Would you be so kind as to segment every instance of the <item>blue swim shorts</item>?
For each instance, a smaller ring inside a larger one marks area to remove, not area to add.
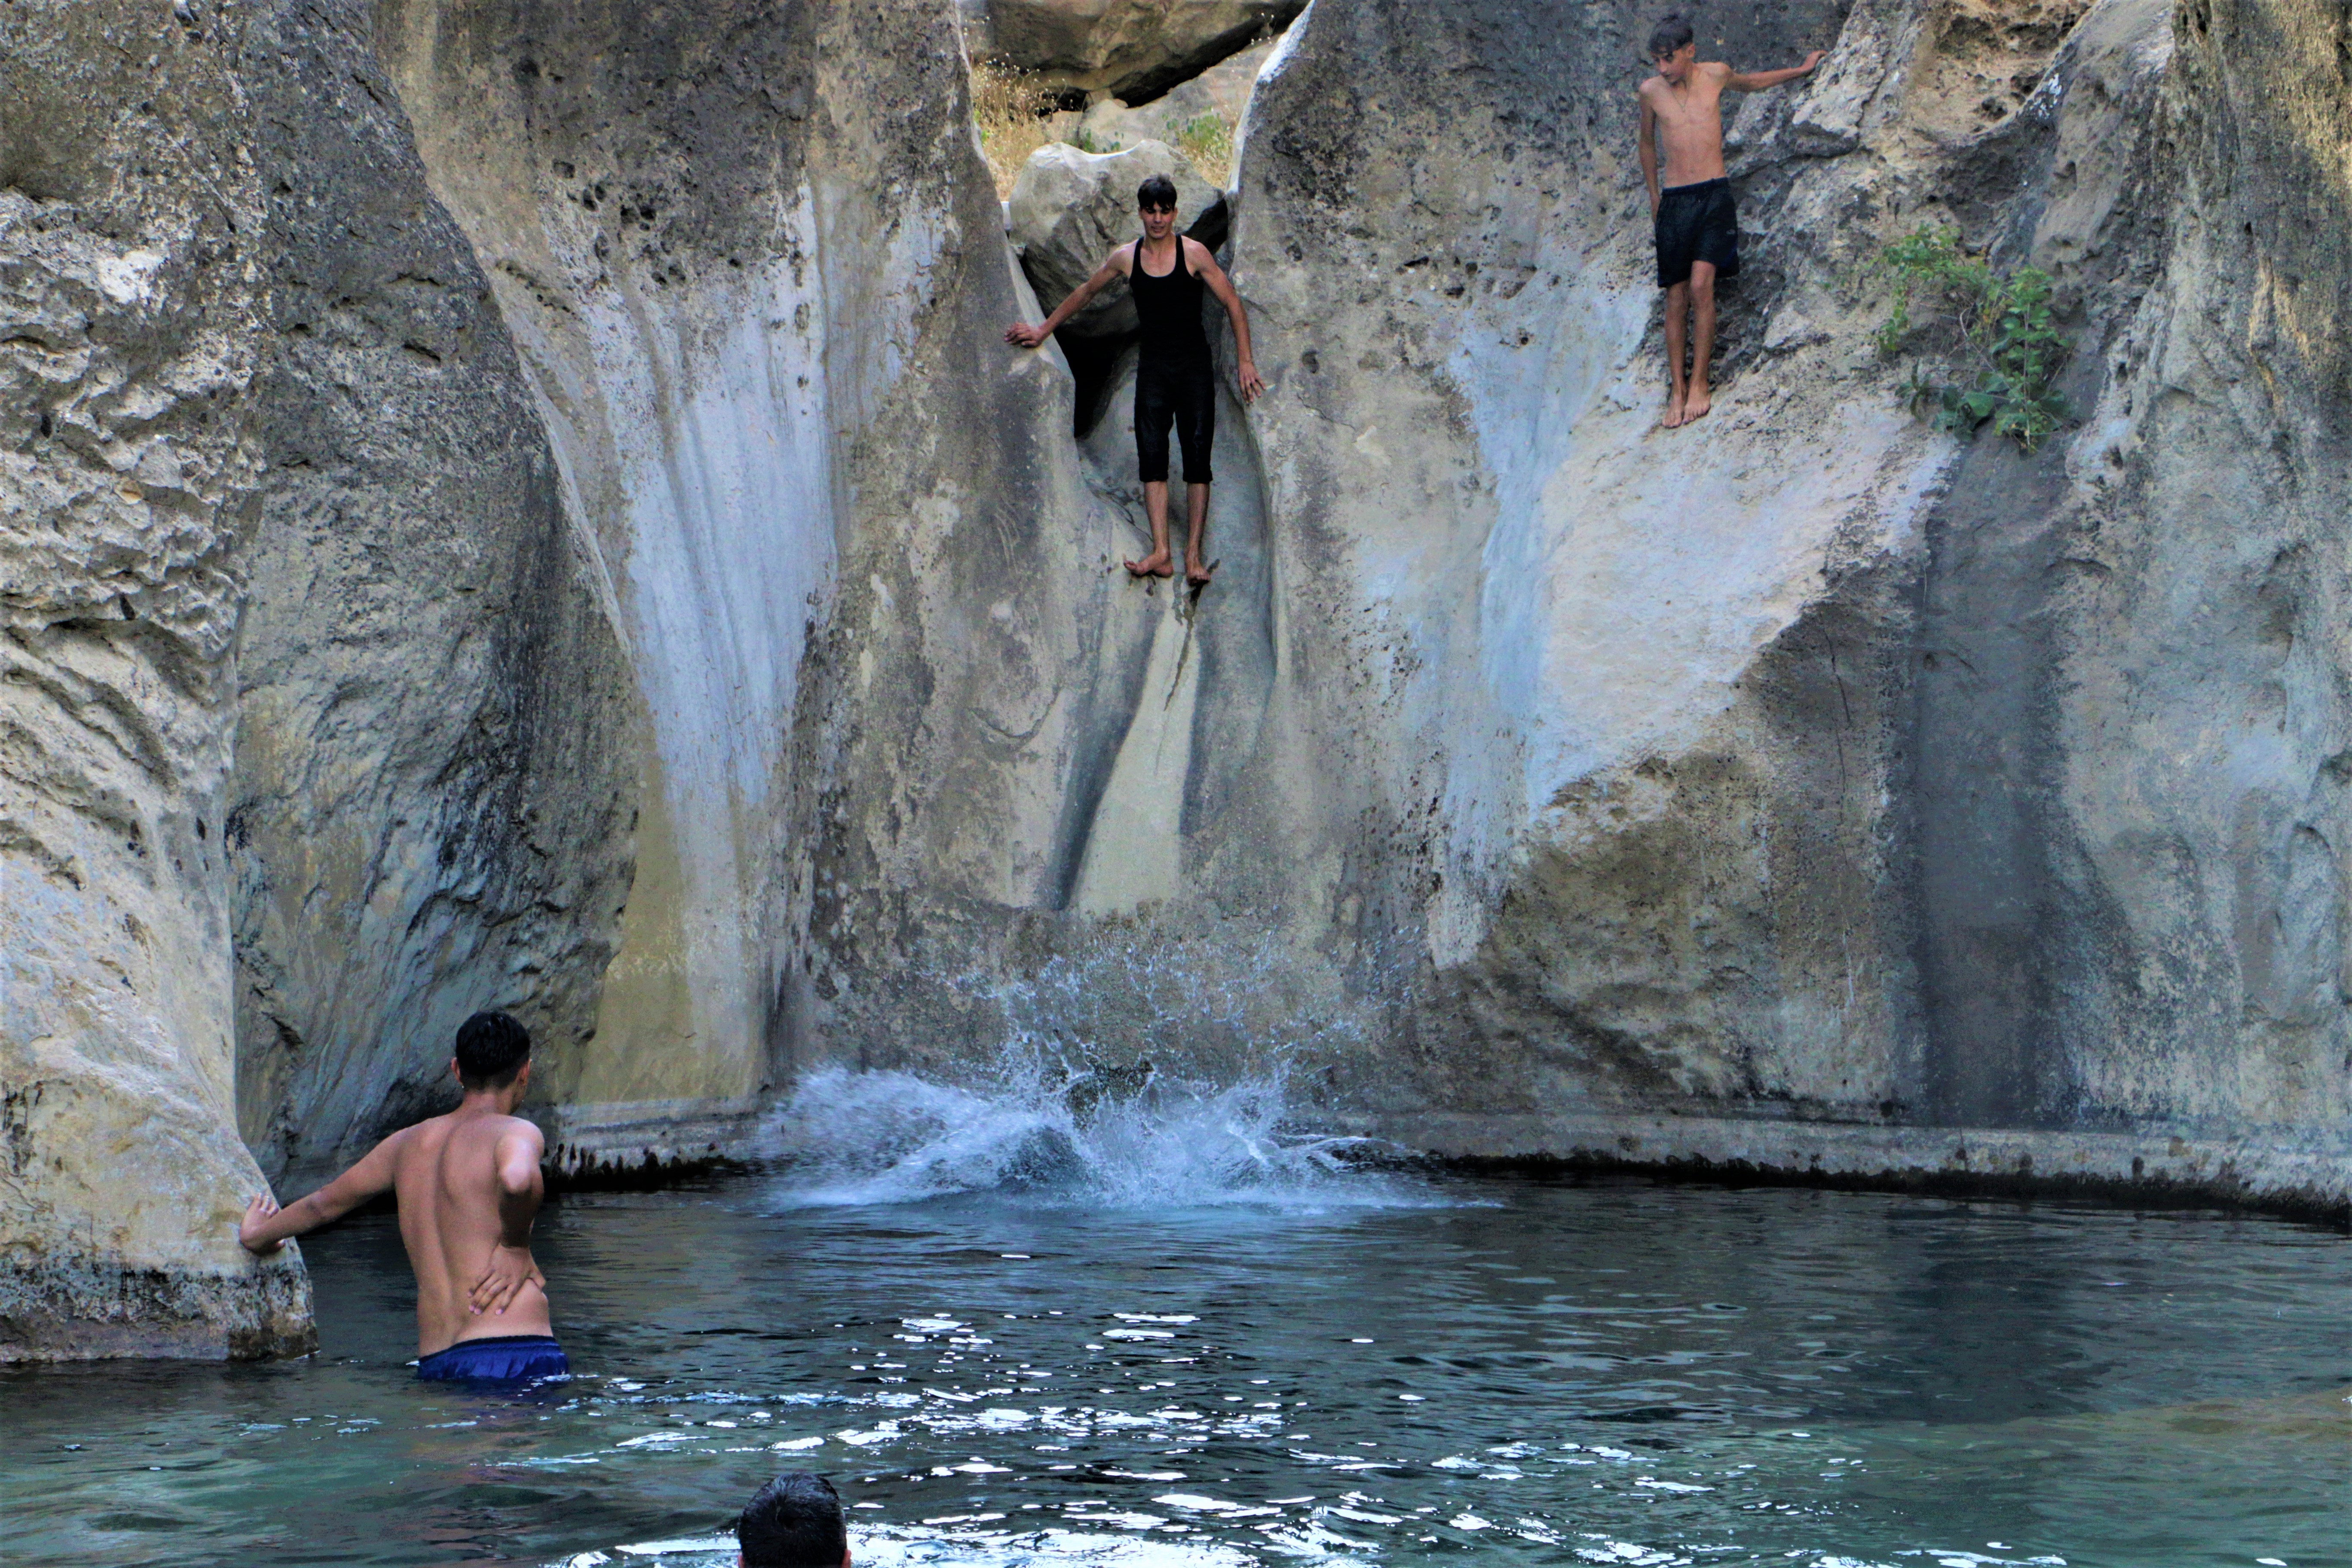
[[[420,1380],[507,1385],[527,1384],[569,1374],[568,1359],[555,1340],[543,1334],[476,1338],[460,1342],[419,1360],[416,1373]]]

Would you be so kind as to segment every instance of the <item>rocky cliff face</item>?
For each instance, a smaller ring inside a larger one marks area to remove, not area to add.
[[[965,1073],[1010,1040],[1215,1075],[1280,1055],[1324,1110],[1432,1149],[1843,1171],[2075,1175],[2342,1202],[2352,1007],[2347,944],[2351,226],[2340,20],[2311,3],[1833,0],[1711,12],[1703,52],[1764,66],[1834,45],[1818,77],[1742,104],[1730,139],[1748,267],[1727,292],[1723,395],[1702,425],[1667,433],[1631,102],[1647,12],[1489,0],[1321,0],[1265,64],[1244,127],[1228,262],[1252,309],[1267,398],[1220,406],[1211,588],[1195,601],[1116,572],[1139,546],[1127,365],[1008,351],[1001,326],[1036,309],[970,130],[958,21],[948,0],[660,8],[344,1],[329,6],[14,6],[0,108],[7,705],[5,721],[5,1354],[269,1353],[306,1332],[299,1265],[253,1266],[228,1237],[260,1163],[291,1186],[433,1102],[450,1026],[476,1005],[514,1006],[537,1030],[562,1160],[640,1159],[740,1147],[766,1094],[819,1058]],[[2056,275],[2076,421],[2036,453],[1936,435],[1903,408],[1870,258],[1925,220]]]
[[[1655,305],[1633,149],[1630,50],[1647,17],[1488,3],[1312,9],[1261,79],[1246,128],[1233,257],[1274,390],[1230,465],[1212,533],[1230,569],[1192,618],[1120,633],[1144,591],[1110,585],[1118,684],[1071,780],[1060,907],[989,919],[939,908],[915,876],[884,922],[845,920],[823,1031],[879,1060],[982,1050],[1055,990],[1055,1021],[1097,1050],[1218,1065],[1294,1044],[1369,1123],[1429,1147],[1864,1170],[2037,1170],[2286,1193],[2336,1193],[2347,1087],[2342,763],[2347,707],[2339,417],[2345,359],[2323,331],[2268,328],[2282,296],[2308,321],[2341,309],[2345,256],[2297,228],[2294,263],[2263,284],[2203,255],[2223,201],[2334,210],[2345,144],[2313,105],[2342,96],[2324,71],[2294,91],[2231,79],[2210,17],[2115,2],[2098,6],[1759,8],[1712,16],[1706,51],[1763,64],[1835,46],[1817,79],[1743,104],[1732,137],[1748,268],[1727,295],[1727,391],[1702,427],[1660,432]],[[2030,458],[1990,437],[1962,447],[1911,418],[1869,334],[1888,309],[1876,249],[1925,222],[2056,274],[2081,424]],[[2236,163],[2255,143],[2305,149],[2254,195]],[[1087,443],[1105,495],[1118,500],[1121,433]]]
[[[433,198],[362,5],[256,14],[238,55],[263,189],[268,358],[256,385],[252,430],[267,465],[240,563],[245,577],[233,797],[225,821],[236,915],[238,1097],[245,1136],[270,1173],[305,1187],[454,1093],[447,1063],[455,1026],[480,1006],[509,1006],[535,1030],[551,1094],[569,1100],[600,1058],[598,1003],[632,885],[631,822],[640,810],[638,708],[600,568],[566,521],[560,473],[489,284],[463,235]]]
[[[0,804],[0,1093],[5,1093],[0,1354],[269,1353],[308,1344],[308,1288],[297,1262],[258,1270],[234,1243],[234,1224],[261,1177],[235,1131],[228,849],[241,540],[253,525],[262,463],[249,412],[266,353],[260,178],[229,131],[247,111],[221,38],[176,23],[167,9],[125,4],[9,11],[0,21],[0,159],[7,507],[0,539],[5,801]]]
[[[1727,52],[1766,62],[1835,38],[1820,77],[1744,106],[1734,140],[1750,260],[1730,304],[1733,390],[1687,436],[1652,431],[1657,395],[1622,88],[1602,55],[1515,80],[1499,58],[1579,59],[1580,31],[1514,54],[1481,31],[1542,37],[1543,10],[1360,7],[1309,18],[1293,59],[1254,109],[1237,248],[1303,377],[1260,423],[1276,514],[1317,522],[1298,662],[1349,671],[1383,703],[1328,724],[1316,753],[1376,736],[1362,821],[1411,846],[1355,852],[1382,873],[1383,928],[1419,926],[1428,963],[1408,1016],[1430,1055],[1388,1124],[1480,1149],[1574,1146],[1807,1163],[1827,1145],[1765,1121],[2206,1134],[2205,1168],[2274,1160],[2266,1181],[2325,1183],[2345,1110],[2344,795],[2335,782],[2346,724],[2342,460],[2304,409],[2342,406],[2343,350],[2299,334],[2274,403],[2206,402],[2258,374],[2245,356],[2264,286],[2190,253],[2235,172],[2224,146],[2312,144],[2288,110],[2256,138],[2244,126],[2271,96],[2193,72],[2232,51],[2163,5],[2107,3],[2083,15],[1902,10],[1710,16]],[[1925,220],[1955,223],[2005,262],[2051,268],[2077,340],[2070,384],[2084,433],[2029,460],[1990,438],[1958,453],[1904,421],[1860,332],[1885,309],[1863,275],[1874,247]],[[1453,63],[1473,99],[1420,119],[1390,59]],[[2341,302],[2346,258],[2298,239],[2294,294]],[[1966,1135],[1921,1132],[1912,1160],[1965,1160]],[[2195,390],[2194,363],[2242,366]]]

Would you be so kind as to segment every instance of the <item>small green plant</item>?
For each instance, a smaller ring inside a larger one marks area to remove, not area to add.
[[[1925,227],[1884,247],[1874,270],[1890,282],[1893,311],[1876,335],[1877,347],[1891,358],[1922,337],[1941,363],[1916,362],[1904,389],[1911,409],[1942,429],[1969,436],[1987,423],[2031,453],[2070,413],[2051,384],[2066,358],[2066,342],[2052,323],[2053,279],[2039,268],[2020,267],[2003,278],[1986,260],[1962,251],[1956,229]]]
[[[1069,143],[1084,153],[1094,154],[1116,153],[1121,150],[1121,143],[1116,137],[1106,141],[1098,139],[1089,131],[1081,126],[1067,139]]]
[[[1201,113],[1176,129],[1176,146],[1210,183],[1222,186],[1230,176],[1233,148],[1232,129],[1213,111]]]

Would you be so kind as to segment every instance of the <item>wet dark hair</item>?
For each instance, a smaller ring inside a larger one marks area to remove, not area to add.
[[[775,1477],[754,1494],[737,1519],[735,1529],[745,1568],[839,1568],[847,1546],[840,1498],[833,1485],[824,1478],[807,1472],[788,1472]]]
[[[492,1010],[476,1013],[457,1029],[454,1051],[462,1084],[468,1088],[502,1088],[510,1083],[529,1057],[531,1042],[524,1026],[505,1012]]]
[[[1694,35],[1690,21],[1681,13],[1673,13],[1660,19],[1651,33],[1648,42],[1648,57],[1654,61],[1672,56],[1691,42]]]
[[[1138,207],[1164,208],[1173,209],[1177,205],[1177,189],[1171,179],[1164,174],[1154,174],[1142,181],[1138,191]]]

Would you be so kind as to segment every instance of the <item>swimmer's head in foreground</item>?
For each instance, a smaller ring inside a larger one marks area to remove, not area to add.
[[[827,1479],[803,1471],[781,1474],[758,1489],[738,1517],[739,1568],[849,1568],[850,1558],[840,1498]]]

